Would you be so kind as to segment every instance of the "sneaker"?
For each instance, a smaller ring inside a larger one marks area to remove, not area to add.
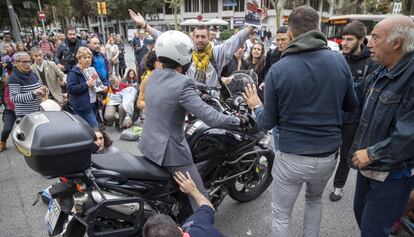
[[[330,196],[330,200],[334,202],[338,201],[342,198],[343,194],[343,189],[341,188],[334,188],[334,190],[335,191],[331,192]]]

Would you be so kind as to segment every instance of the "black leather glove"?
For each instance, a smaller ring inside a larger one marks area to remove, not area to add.
[[[241,115],[237,115],[237,117],[238,117],[240,121],[240,125],[241,127],[245,127],[245,126],[249,125],[249,118],[247,116]]]

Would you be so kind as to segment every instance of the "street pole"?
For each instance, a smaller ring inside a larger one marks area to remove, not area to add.
[[[12,26],[12,30],[15,41],[21,41],[19,30],[17,23],[17,22],[14,10],[12,5],[10,1],[11,0],[6,0],[7,8],[8,6],[8,11],[10,19]]]
[[[42,22],[43,34],[45,34],[46,33],[45,29],[44,20],[42,17],[41,22]],[[40,0],[38,0],[39,9],[40,13],[42,10]]]
[[[54,20],[54,27],[56,31],[57,26],[56,21],[56,15],[55,10],[56,12],[56,7],[54,6],[52,6],[52,12]]]
[[[101,24],[103,35],[103,42],[102,42],[105,46],[106,42],[106,33],[103,19],[104,17],[105,16],[100,16]]]

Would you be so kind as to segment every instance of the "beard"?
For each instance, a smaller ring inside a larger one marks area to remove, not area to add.
[[[347,53],[347,55],[352,56],[355,52],[360,46],[361,45],[357,42],[351,49],[349,53]]]
[[[69,44],[73,45],[76,44],[77,40],[76,38],[72,39],[68,39]]]

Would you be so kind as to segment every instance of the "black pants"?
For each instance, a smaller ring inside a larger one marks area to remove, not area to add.
[[[349,172],[350,169],[347,162],[349,156],[351,156],[350,151],[352,144],[358,125],[357,123],[354,123],[350,124],[343,124],[341,131],[342,135],[342,145],[340,151],[340,159],[339,164],[336,171],[333,184],[334,188],[343,188],[346,182]]]
[[[198,189],[203,195],[207,197],[207,193],[205,188],[201,177],[197,168],[194,164],[188,164],[190,165],[178,166],[166,166],[165,168],[173,175],[176,173],[174,172],[181,171],[185,176],[187,171],[196,185]],[[196,202],[193,198],[189,197],[190,204],[193,211],[194,212],[199,208],[198,204]]]
[[[2,120],[4,124],[3,125],[3,129],[1,133],[1,142],[6,142],[13,128],[16,118],[15,112],[9,109],[5,109],[3,113],[3,117]]]

